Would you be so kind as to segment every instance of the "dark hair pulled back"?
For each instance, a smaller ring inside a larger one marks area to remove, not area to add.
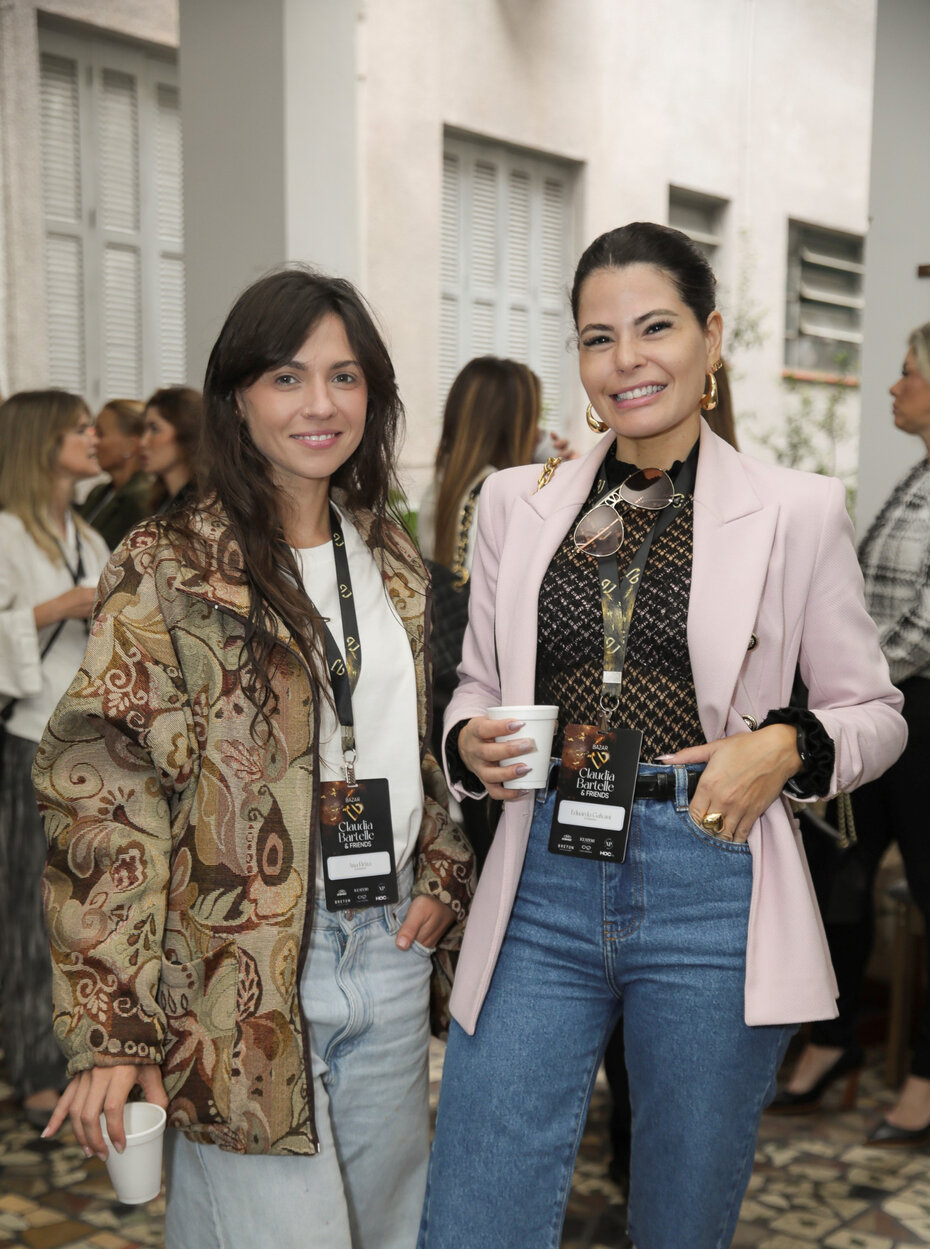
[[[681,299],[690,309],[703,328],[716,306],[716,278],[704,254],[686,234],[667,226],[646,222],[634,222],[602,234],[594,240],[583,253],[576,268],[571,293],[571,308],[576,330],[578,326],[579,301],[583,284],[593,272],[605,269],[621,269],[634,264],[648,264],[662,270],[673,282]]]
[[[321,689],[327,690],[322,622],[303,591],[296,560],[284,534],[282,499],[268,460],[255,446],[241,413],[240,394],[266,372],[294,359],[322,318],[331,313],[340,319],[367,386],[366,426],[360,445],[330,479],[347,508],[373,511],[372,539],[379,546],[392,545],[386,532],[391,492],[396,487],[395,446],[404,418],[390,356],[364,299],[348,281],[324,275],[303,266],[289,266],[260,278],[239,296],[226,319],[208,360],[203,391],[204,417],[201,439],[202,497],[217,500],[225,512],[242,562],[221,551],[222,572],[228,579],[249,585],[251,607],[244,636],[248,663],[243,675],[245,688],[265,719],[278,702],[269,677],[276,636],[274,613],[283,620]],[[185,545],[196,563],[197,537],[188,525]]]

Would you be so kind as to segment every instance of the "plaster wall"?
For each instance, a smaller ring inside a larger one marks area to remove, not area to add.
[[[284,261],[300,261],[364,283],[360,270],[359,183],[364,140],[358,132],[356,99],[359,91],[356,5],[338,0],[212,0],[199,0],[181,5],[181,93],[183,114],[188,363],[191,384],[200,386],[210,348],[236,295],[250,282]],[[222,32],[222,52],[218,55],[218,32]]]
[[[367,290],[388,324],[408,415],[407,469],[415,494],[428,473],[440,421],[437,365],[441,167],[443,126],[578,162],[576,256],[598,232],[634,218],[666,221],[669,183],[730,200],[720,277],[724,315],[758,310],[765,338],[760,347],[733,357],[741,440],[752,450],[756,434],[779,424],[786,401],[782,381],[787,224],[789,217],[856,233],[865,233],[875,0],[713,0],[668,0],[650,5],[573,0],[370,0],[365,7],[366,46],[365,118]],[[582,449],[589,444],[579,389],[567,418],[568,430]],[[854,467],[854,439],[845,453]]]
[[[879,0],[875,66],[875,88],[870,195],[871,224],[866,260],[865,352],[863,366],[857,527],[862,534],[899,477],[922,456],[922,443],[894,429],[888,390],[899,374],[910,330],[930,320],[930,278],[917,278],[917,267],[930,264],[930,148],[926,140],[926,120],[930,113],[930,5],[924,0]]]

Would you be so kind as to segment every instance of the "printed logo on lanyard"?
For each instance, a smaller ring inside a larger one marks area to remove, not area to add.
[[[357,778],[356,771],[358,762],[352,699],[361,673],[362,651],[345,541],[336,510],[331,507],[330,516],[344,646],[342,652],[326,621],[323,625],[326,654],[335,708],[340,727],[344,780],[322,783],[320,798],[320,836],[327,909],[358,909],[397,901],[397,881],[391,818],[389,784],[387,778]]]

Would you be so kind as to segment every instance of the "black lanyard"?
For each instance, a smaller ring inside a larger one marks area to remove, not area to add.
[[[673,500],[659,515],[621,578],[616,554],[598,560],[602,595],[602,612],[604,628],[604,654],[599,723],[602,732],[610,729],[609,718],[619,708],[623,669],[637,593],[653,542],[668,528],[689,496],[693,494],[696,476],[697,450],[695,446],[674,477],[675,493]],[[603,498],[613,492],[614,486]]]
[[[345,649],[345,660],[327,623],[323,621],[325,648],[336,712],[340,725],[346,781],[351,785],[355,785],[355,771],[356,749],[352,697],[357,685],[361,669],[362,655],[349,566],[344,537],[337,512],[331,504],[330,511],[332,539]]]
[[[78,586],[86,576],[82,546],[76,521],[72,521],[74,525],[76,554],[77,558],[76,567],[72,567],[66,551],[61,542],[56,539],[63,560],[71,576],[74,585]]]

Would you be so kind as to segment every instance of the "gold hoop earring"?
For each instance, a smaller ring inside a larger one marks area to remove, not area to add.
[[[712,410],[717,407],[718,401],[718,390],[716,378],[713,372],[707,372],[708,384],[701,396],[700,406],[704,412]]]
[[[607,431],[608,427],[594,412],[590,402],[586,406],[585,418],[588,426],[594,433],[602,433]]]

